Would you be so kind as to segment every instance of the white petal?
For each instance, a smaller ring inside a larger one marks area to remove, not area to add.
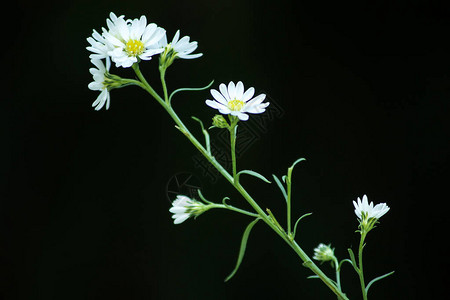
[[[241,121],[245,121],[249,119],[249,116],[247,114],[240,112],[239,112],[237,116],[238,116],[238,117]]]
[[[236,97],[236,87],[234,83],[234,82],[231,81],[228,85],[228,94],[231,100],[235,99]]]
[[[219,89],[220,91],[227,101],[231,100],[229,96],[228,91],[226,85],[222,83],[222,84],[219,85]]]
[[[188,214],[184,214],[174,220],[174,224],[179,224],[183,222],[189,218],[191,216]]]
[[[246,102],[252,98],[254,94],[255,90],[253,87],[251,87],[243,94],[245,95],[243,95],[241,100],[245,102]]]
[[[221,93],[220,93],[216,90],[215,89],[211,89],[211,94],[215,99],[217,101],[223,104],[223,105],[227,105],[228,103],[228,101],[223,97]]]
[[[241,100],[242,100],[244,92],[244,86],[242,82],[240,81],[239,81],[236,86],[236,91],[235,98]]]

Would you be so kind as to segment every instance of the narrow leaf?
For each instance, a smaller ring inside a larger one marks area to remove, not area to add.
[[[207,86],[198,88],[181,88],[174,91],[173,91],[169,97],[169,103],[171,102],[171,98],[177,93],[181,91],[201,91],[206,89],[210,87],[214,82],[214,80],[212,80]]]
[[[308,216],[312,214],[313,213],[307,213],[305,214],[300,217],[299,217],[294,226],[293,234],[293,238],[295,238],[296,234],[297,226],[300,220],[304,219],[303,218]]]
[[[307,159],[303,158],[300,158],[298,159],[294,162],[290,168],[291,169],[293,169],[297,163],[302,162],[300,161],[304,161]]]
[[[226,282],[228,281],[234,276],[238,269],[243,259],[245,252],[248,238],[252,228],[259,220],[259,218],[257,218],[249,224],[246,228],[243,235],[242,239],[239,253],[237,262],[235,267],[233,271],[226,277],[224,281]]]
[[[396,271],[392,271],[392,272],[385,274],[375,278],[369,282],[369,283],[366,288],[366,294],[367,294],[370,287],[373,283],[379,280],[387,277],[393,274]]]
[[[242,170],[236,174],[238,181],[241,174],[246,174],[251,175],[260,179],[265,182],[270,184],[271,182],[268,180],[262,175],[254,171],[250,170]]]
[[[281,191],[287,203],[287,193],[284,187],[281,182],[275,174],[272,175],[274,179]]]
[[[343,259],[339,264],[338,270],[339,269],[340,270],[344,262],[348,262],[349,264],[353,266],[353,262],[349,259]]]
[[[359,272],[360,272],[358,267],[357,266],[356,260],[353,252],[352,249],[348,248],[348,250],[351,260],[353,266],[356,272],[359,274]]]

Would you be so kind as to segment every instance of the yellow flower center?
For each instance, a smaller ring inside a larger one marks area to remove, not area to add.
[[[234,99],[234,100],[229,101],[228,104],[229,109],[233,111],[241,111],[245,103],[241,100]]]
[[[143,53],[145,49],[144,43],[142,42],[143,41],[130,39],[126,44],[125,50],[129,56],[137,56]]]

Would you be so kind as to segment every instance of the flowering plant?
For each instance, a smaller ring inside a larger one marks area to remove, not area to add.
[[[281,226],[271,209],[263,210],[240,182],[240,175],[249,175],[271,184],[267,178],[253,170],[237,170],[236,141],[239,123],[249,120],[251,114],[262,114],[271,103],[265,102],[266,94],[255,95],[255,88],[251,87],[246,90],[243,83],[231,81],[227,84],[222,83],[215,89],[210,90],[213,100],[206,99],[204,104],[219,111],[212,119],[212,126],[207,130],[200,119],[193,117],[201,126],[204,142],[203,144],[190,132],[174,110],[171,102],[174,95],[182,91],[191,90],[204,90],[209,88],[213,82],[202,88],[183,88],[175,90],[169,95],[165,79],[166,70],[178,59],[195,59],[201,57],[202,53],[193,53],[198,47],[197,42],[191,42],[189,36],[180,37],[180,30],[176,32],[170,44],[164,29],[153,23],[148,24],[145,16],[135,19],[128,19],[111,13],[106,22],[108,28],[102,28],[101,34],[94,30],[92,36],[88,38],[91,62],[96,67],[90,69],[94,81],[87,86],[92,90],[101,92],[92,105],[97,110],[110,107],[110,93],[113,89],[131,85],[139,86],[150,94],[172,118],[177,128],[216,169],[242,196],[252,207],[253,211],[249,211],[227,204],[227,196],[219,203],[207,200],[199,189],[197,200],[184,195],[178,195],[169,211],[173,214],[174,224],[183,223],[191,217],[195,218],[213,208],[229,210],[249,216],[252,220],[244,231],[235,268],[224,280],[229,281],[237,272],[243,259],[249,235],[255,224],[261,220],[267,225],[291,247],[302,261],[304,266],[315,274],[308,278],[318,278],[340,299],[350,299],[344,292],[340,277],[340,273],[343,263],[348,262],[359,276],[363,300],[367,299],[369,289],[373,283],[392,274],[393,272],[377,277],[367,284],[364,278],[363,265],[363,251],[366,237],[381,217],[391,209],[384,203],[373,205],[365,195],[353,202],[359,226],[360,240],[357,256],[348,248],[349,259],[338,260],[331,245],[320,244],[314,250],[313,259],[322,263],[329,260],[336,273],[336,280],[331,279],[320,269],[295,240],[298,225],[303,218],[312,213],[306,213],[293,222],[291,209],[292,193],[292,176],[294,167],[306,159],[302,158],[297,160],[287,169],[287,173],[279,179],[275,174],[273,179],[286,203],[286,227]],[[212,128],[227,129],[230,138],[231,170],[228,170],[218,162],[211,152],[210,138],[208,130]],[[163,92],[162,96],[157,93],[140,71],[139,64],[159,56],[160,81]],[[135,79],[121,77],[110,73],[112,61],[116,68],[132,68],[136,75]]]

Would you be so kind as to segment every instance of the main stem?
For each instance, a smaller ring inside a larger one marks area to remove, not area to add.
[[[361,233],[361,237],[359,247],[358,257],[359,261],[359,267],[358,265],[359,271],[359,275],[362,293],[363,299],[366,300],[367,300],[367,294],[365,284],[363,269],[363,255],[364,241],[367,233],[363,230]]]
[[[133,68],[137,76],[142,82],[140,86],[156,99],[170,115],[177,125],[177,127],[191,142],[208,161],[221,173],[224,178],[232,184],[235,188],[252,207],[263,221],[270,227],[295,251],[304,263],[304,266],[308,267],[314,273],[337,295],[339,299],[348,300],[345,294],[341,291],[336,286],[317,266],[300,247],[295,240],[291,240],[287,234],[281,229],[277,227],[271,219],[260,207],[255,201],[241,185],[238,181],[234,181],[235,177],[229,174],[215,158],[207,152],[207,151],[190,132],[177,115],[168,102],[168,98],[164,99],[161,98],[148,83],[140,71],[138,64],[136,63]],[[161,76],[161,80],[164,81],[164,76]]]
[[[231,120],[231,126],[229,131],[230,131],[231,156],[232,162],[232,171],[233,177],[235,180],[237,172],[236,159],[236,154],[235,150],[236,146],[236,134],[237,130],[236,125],[237,127],[237,123],[232,117]]]

